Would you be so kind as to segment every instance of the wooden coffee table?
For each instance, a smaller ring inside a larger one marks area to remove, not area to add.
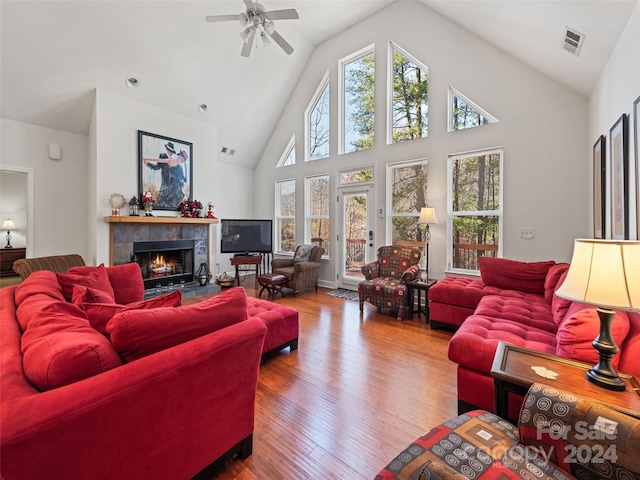
[[[604,405],[629,415],[640,418],[640,386],[635,376],[618,372],[620,377],[625,381],[627,390],[620,392],[605,389],[590,382],[586,379],[586,373],[593,365],[500,342],[495,355],[491,373],[494,379],[495,391],[495,404],[496,414],[506,419],[508,415],[508,397],[509,393],[525,395],[532,383],[539,383],[570,392],[579,396]],[[544,368],[558,374],[555,379],[545,378],[536,373],[531,367],[535,366]]]

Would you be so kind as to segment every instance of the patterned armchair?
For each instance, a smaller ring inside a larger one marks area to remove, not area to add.
[[[322,256],[325,252],[324,248],[313,245],[304,244],[298,246],[295,251],[293,258],[276,258],[272,260],[271,265],[273,274],[280,274],[285,276],[287,280],[284,286],[293,290],[295,296],[300,289],[309,289],[314,288],[317,292],[319,274],[320,262]]]
[[[408,288],[405,282],[415,280],[419,272],[419,263],[422,253],[417,249],[399,246],[383,246],[378,249],[378,260],[362,267],[362,272],[366,279],[360,283],[358,287],[360,311],[363,312],[363,304],[365,300],[380,308],[389,308],[397,311],[398,321],[410,316],[411,303],[408,293]]]

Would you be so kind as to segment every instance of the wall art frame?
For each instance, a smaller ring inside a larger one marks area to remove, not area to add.
[[[634,140],[635,164],[636,181],[635,184],[636,206],[636,239],[640,240],[640,122],[640,96],[633,103]]]
[[[185,200],[193,202],[193,143],[138,130],[139,156],[139,187],[140,199],[145,192],[149,192],[154,201],[153,210],[179,210],[180,203]]]
[[[595,143],[593,147],[593,213],[594,217],[593,221],[594,239],[604,239],[606,236],[606,171],[606,137],[602,134]]]
[[[629,237],[629,207],[628,200],[629,196],[628,169],[629,164],[628,160],[627,119],[627,114],[622,114],[611,128],[609,134],[610,184],[611,226],[611,238],[615,240],[627,240]]]

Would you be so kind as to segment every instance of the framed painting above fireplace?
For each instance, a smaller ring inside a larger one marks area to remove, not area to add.
[[[154,200],[153,208],[157,210],[179,210],[179,205],[185,200],[193,202],[192,184],[193,172],[193,147],[192,143],[139,130],[139,189],[141,198],[147,191]]]

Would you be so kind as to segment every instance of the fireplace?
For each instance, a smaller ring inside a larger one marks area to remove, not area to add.
[[[194,282],[194,248],[195,242],[191,240],[175,240],[171,241],[133,242],[133,259],[140,265],[142,273],[145,289],[153,288],[158,285],[165,286],[171,283],[178,285],[182,280],[186,283]]]

